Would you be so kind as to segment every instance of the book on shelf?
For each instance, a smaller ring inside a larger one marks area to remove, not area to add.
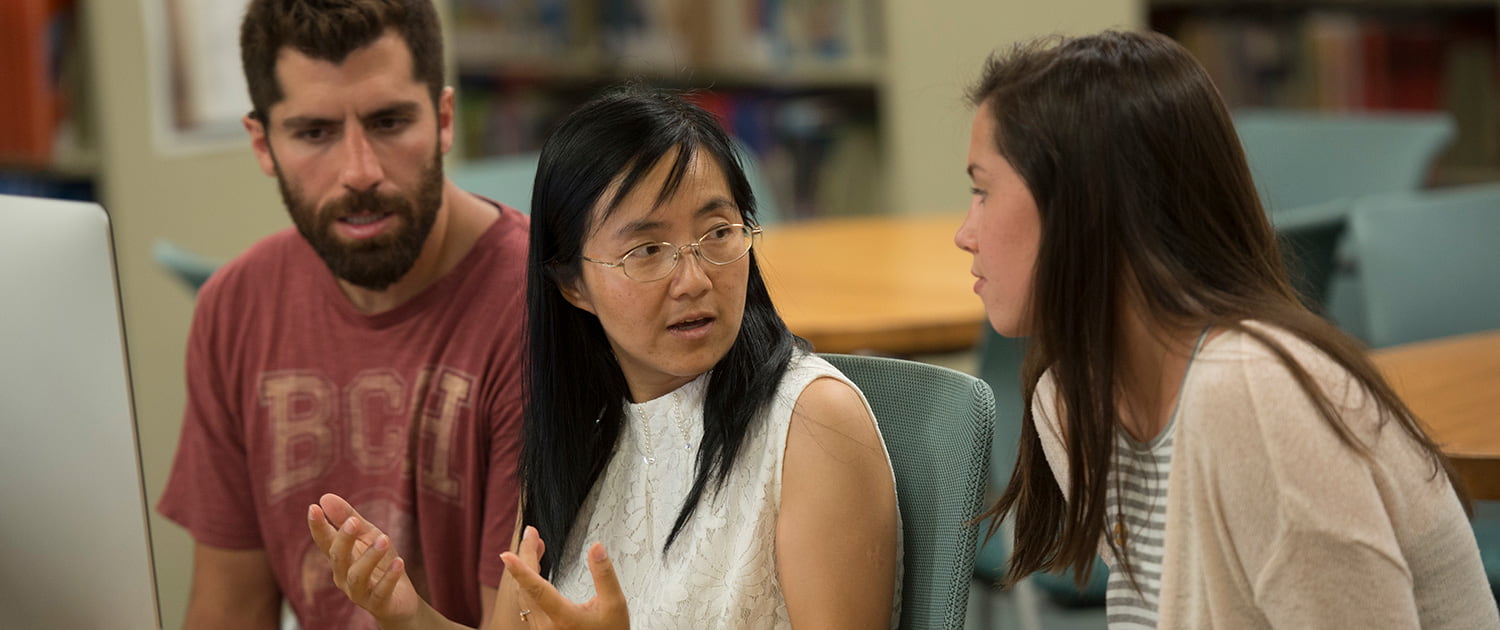
[[[1458,132],[1439,161],[1435,180],[1463,183],[1500,179],[1500,48],[1497,44],[1500,5],[1454,4],[1421,11],[1399,6],[1376,7],[1324,4],[1291,7],[1205,7],[1195,11],[1175,7],[1153,13],[1153,23],[1193,52],[1212,77],[1230,107],[1260,107],[1346,111],[1448,111],[1454,118]]]
[[[871,77],[880,57],[878,0],[574,0],[454,0],[455,52],[461,71],[468,73],[499,71],[524,72],[538,75],[635,74],[672,76],[714,74],[783,77],[804,73],[826,80],[838,73]]]
[[[46,167],[52,160],[54,143],[60,128],[67,121],[70,104],[63,71],[69,52],[73,3],[69,0],[6,0],[0,4],[0,75],[5,77],[5,89],[0,91],[0,163],[18,164],[33,168]]]
[[[1311,108],[1330,110],[1396,110],[1427,111],[1444,109],[1447,58],[1455,43],[1469,40],[1444,37],[1442,25],[1429,22],[1414,22],[1367,16],[1347,11],[1314,10],[1294,18],[1255,19],[1213,14],[1183,20],[1171,34],[1201,61],[1231,106]]]
[[[776,212],[783,220],[835,214],[867,214],[880,210],[879,182],[881,165],[874,113],[873,93],[866,94],[868,101],[845,94],[793,93],[747,89],[743,90],[703,90],[688,96],[715,116],[757,161],[771,189]],[[460,92],[459,127],[466,159],[537,151],[554,123],[592,93],[589,89],[567,94],[532,84],[500,90],[465,90]]]

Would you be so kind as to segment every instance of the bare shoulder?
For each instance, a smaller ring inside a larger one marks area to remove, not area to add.
[[[810,437],[825,448],[840,453],[848,449],[880,451],[882,442],[873,417],[859,391],[848,383],[832,377],[820,377],[808,384],[799,395],[792,414],[789,441],[799,437]]]

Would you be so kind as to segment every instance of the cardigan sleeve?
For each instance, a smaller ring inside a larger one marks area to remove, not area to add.
[[[1044,374],[1038,383],[1031,402],[1035,426],[1040,439],[1044,455],[1066,500],[1070,494],[1070,477],[1067,450],[1061,431],[1061,422],[1056,405],[1056,385],[1050,371]]]
[[[1209,387],[1222,387],[1221,391],[1205,392],[1220,415],[1214,425],[1241,427],[1233,435],[1244,442],[1233,449],[1218,439],[1220,448],[1212,449],[1218,471],[1233,473],[1239,480],[1218,486],[1221,514],[1229,523],[1225,530],[1244,534],[1231,539],[1251,587],[1255,604],[1271,627],[1416,627],[1420,625],[1411,572],[1401,550],[1392,520],[1386,463],[1350,448],[1324,418],[1285,364],[1247,338],[1242,349],[1249,358],[1232,363],[1224,375],[1232,378],[1216,379]],[[1354,385],[1346,372],[1324,356],[1304,348],[1290,348],[1315,381],[1332,399],[1355,437],[1373,448],[1377,441],[1406,438],[1395,423],[1381,423],[1377,406]]]

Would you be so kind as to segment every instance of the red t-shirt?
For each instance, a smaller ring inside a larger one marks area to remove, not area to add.
[[[374,627],[373,618],[353,605],[333,584],[327,560],[312,541],[306,525],[306,509],[325,492],[338,493],[392,538],[421,594],[448,618],[477,627],[481,616],[480,584],[497,586],[503,569],[498,555],[509,546],[519,492],[526,249],[529,217],[502,205],[500,215],[455,269],[398,308],[372,316],[361,314],[345,298],[328,268],[294,229],[277,232],[216,272],[200,291],[187,351],[188,402],[174,466],[157,510],[186,528],[198,542],[223,549],[265,549],[281,589],[306,630]]]

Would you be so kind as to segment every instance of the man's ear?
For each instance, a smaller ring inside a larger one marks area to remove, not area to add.
[[[252,147],[261,170],[268,176],[276,177],[276,165],[270,148],[266,130],[262,122],[252,115],[246,115],[242,120],[242,124],[250,136]]]
[[[438,102],[437,115],[441,144],[441,153],[446,156],[452,148],[454,129],[454,114],[455,110],[454,99],[454,88],[449,86],[444,88]]]
[[[564,299],[574,306],[597,316],[586,288],[582,286],[582,279],[581,275],[568,282],[558,281],[557,286]]]

